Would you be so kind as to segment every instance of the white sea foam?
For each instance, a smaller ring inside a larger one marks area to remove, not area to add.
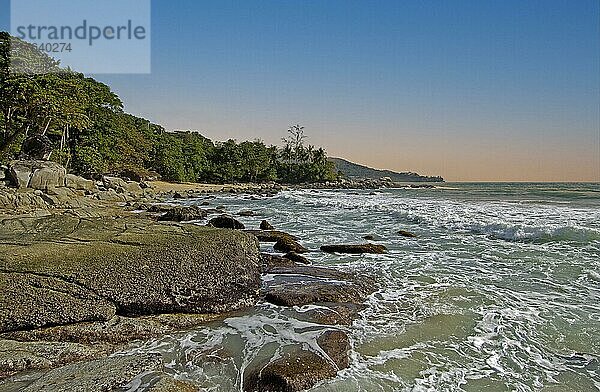
[[[558,196],[523,189],[517,185],[467,188],[457,185],[455,189],[384,190],[380,193],[331,191],[288,191],[271,198],[249,201],[227,194],[216,201],[232,211],[249,208],[261,212],[261,217],[239,217],[249,227],[256,227],[266,216],[277,228],[298,235],[304,245],[313,250],[324,244],[360,242],[365,234],[377,235],[390,250],[386,255],[333,255],[313,251],[308,255],[315,265],[329,266],[371,275],[378,279],[378,290],[368,298],[365,309],[349,330],[352,342],[351,366],[312,391],[409,391],[512,390],[531,392],[560,384],[575,390],[598,390],[598,364],[600,332],[600,205],[581,191],[581,200],[561,188]],[[160,352],[165,358],[166,369],[180,377],[193,380],[206,390],[223,392],[240,391],[244,372],[258,361],[276,358],[289,345],[299,345],[323,355],[315,340],[325,326],[305,321],[306,312],[320,306],[285,309],[263,303],[258,309],[220,323],[147,343],[138,350]],[[399,228],[417,232],[417,238],[408,240],[397,235]],[[270,284],[279,276],[267,274],[263,280]]]

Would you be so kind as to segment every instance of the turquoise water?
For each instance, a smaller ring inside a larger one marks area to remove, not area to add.
[[[368,299],[367,308],[348,330],[353,346],[351,367],[315,387],[317,391],[600,391],[600,184],[447,184],[434,189],[391,189],[376,191],[291,191],[259,200],[237,196],[220,196],[213,203],[225,205],[230,212],[251,209],[259,216],[240,219],[250,228],[267,218],[276,228],[298,235],[310,250],[329,243],[360,243],[365,234],[375,235],[389,248],[389,254],[354,256],[330,255],[315,251],[307,255],[315,264],[368,274],[378,279],[379,289]],[[308,347],[315,342],[314,331],[294,313],[264,303],[256,309],[192,331],[162,338],[144,345],[138,350],[162,352],[167,370],[212,391],[240,391],[244,372],[258,359],[275,354],[280,347],[297,343]],[[417,233],[416,240],[397,236],[399,228]],[[268,244],[263,250],[273,251]]]

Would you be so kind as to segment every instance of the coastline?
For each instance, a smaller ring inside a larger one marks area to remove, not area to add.
[[[323,325],[348,326],[358,314],[366,297],[377,285],[369,278],[311,265],[299,238],[267,227],[245,229],[235,218],[236,213],[210,204],[213,194],[228,193],[271,197],[281,190],[305,188],[310,186],[283,186],[276,184],[205,184],[153,182],[138,183],[109,176],[96,183],[70,176],[68,181],[48,175],[41,189],[0,187],[0,251],[0,277],[3,287],[0,315],[0,388],[31,391],[50,387],[86,368],[86,374],[63,387],[99,389],[91,385],[100,382],[119,387],[135,381],[137,375],[151,371],[156,374],[151,391],[166,391],[175,386],[181,390],[196,390],[194,384],[173,379],[161,371],[161,364],[156,357],[135,355],[124,357],[117,363],[110,354],[126,350],[133,343],[158,338],[166,334],[195,327],[265,302],[291,311],[294,306],[317,304],[323,308],[301,316]],[[262,390],[272,387],[289,390],[303,390],[349,366],[350,343],[344,330],[325,328],[317,341],[326,356],[298,347],[267,368],[249,369],[244,382],[244,391]],[[166,201],[186,198],[204,198],[203,207],[167,206]],[[260,253],[259,242],[275,243],[276,254]],[[295,284],[297,274],[313,277],[310,284]],[[351,249],[352,253],[373,252],[369,247]],[[119,366],[132,376],[126,380],[118,372]],[[207,220],[207,226],[184,222]],[[375,182],[364,182],[360,187],[375,186]],[[264,274],[278,278],[264,280]],[[306,376],[306,367],[313,370]]]

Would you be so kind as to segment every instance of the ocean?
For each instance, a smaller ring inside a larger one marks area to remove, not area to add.
[[[211,204],[225,206],[230,213],[251,209],[257,216],[238,218],[249,228],[255,228],[265,218],[277,228],[300,237],[304,246],[315,251],[306,255],[314,264],[375,277],[378,289],[367,299],[366,308],[350,327],[340,327],[349,334],[352,344],[350,368],[340,371],[336,378],[318,384],[313,391],[600,391],[600,184],[445,183],[431,189],[417,188],[371,190],[303,190],[282,192],[271,198],[220,194]],[[244,372],[256,361],[274,354],[279,347],[296,344],[314,348],[314,329],[283,308],[261,303],[258,307],[190,331],[170,335],[141,345],[135,351],[162,353],[167,371],[197,383],[207,391],[241,391]],[[385,255],[330,255],[317,250],[322,244],[364,243],[364,235],[373,235],[390,250]],[[415,233],[418,238],[405,238],[396,233],[403,229]],[[143,390],[145,380],[142,376],[130,390]],[[262,244],[263,251],[273,252],[272,244]],[[190,205],[205,200],[179,201]]]

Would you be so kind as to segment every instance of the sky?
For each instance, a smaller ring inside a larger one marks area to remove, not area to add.
[[[153,0],[152,5],[152,73],[145,75],[92,75],[111,86],[124,101],[127,112],[142,116],[171,129],[197,130],[213,140],[258,138],[277,145],[291,124],[303,124],[310,143],[326,147],[328,154],[374,167],[442,176],[449,181],[600,181],[600,0],[481,0],[423,1],[371,0],[276,0],[244,1]],[[0,27],[8,28],[7,12],[0,11]],[[0,0],[0,10],[6,10],[8,0]]]

